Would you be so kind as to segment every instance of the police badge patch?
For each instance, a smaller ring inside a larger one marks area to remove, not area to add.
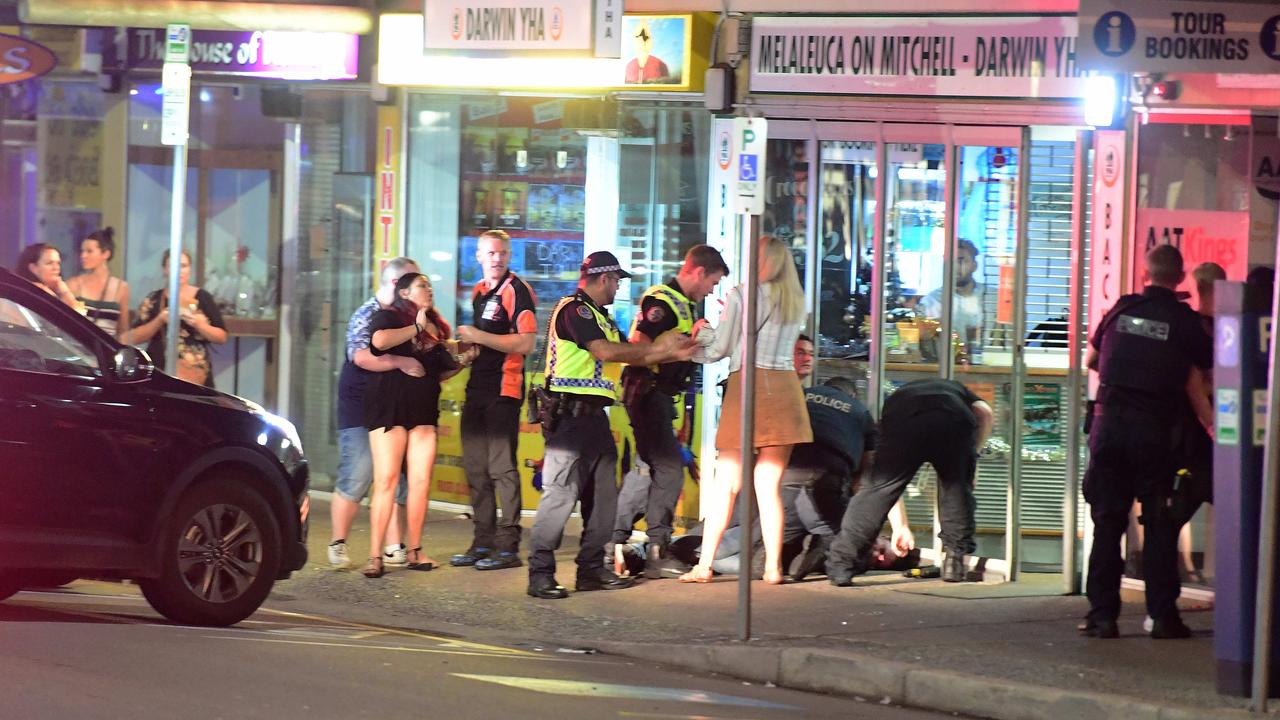
[[[645,316],[648,321],[655,324],[661,322],[665,316],[665,310],[660,306],[654,306],[647,310]]]
[[[592,314],[590,309],[585,305],[579,305],[577,309],[578,315],[583,318],[588,320],[592,319]]]

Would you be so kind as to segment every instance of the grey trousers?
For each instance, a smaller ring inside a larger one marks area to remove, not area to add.
[[[530,536],[528,565],[530,580],[553,577],[555,572],[554,552],[561,544],[565,527],[575,504],[580,501],[584,527],[576,560],[578,577],[596,577],[604,571],[604,547],[611,537],[617,510],[617,452],[605,412],[601,410],[582,417],[561,419],[554,432],[544,433],[546,444],[542,474],[543,490]]]

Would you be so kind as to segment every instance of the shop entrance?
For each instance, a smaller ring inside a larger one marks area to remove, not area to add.
[[[1079,188],[1087,187],[1087,163],[1077,161],[1077,133],[1070,129],[1046,128],[770,121],[766,207],[760,228],[791,243],[805,285],[817,355],[814,382],[840,375],[854,379],[872,412],[902,383],[922,377],[954,378],[991,403],[996,413],[995,433],[978,464],[978,552],[988,574],[1016,580],[1020,571],[1065,572],[1064,583],[1073,588],[1078,543],[1078,483],[1067,481],[1082,468],[1079,411],[1082,383],[1073,382],[1067,332],[1083,281],[1073,287],[1071,267],[1085,255],[1074,221],[1086,212]],[[907,490],[907,509],[917,541],[926,554],[941,555],[936,516],[936,479],[927,465]]]

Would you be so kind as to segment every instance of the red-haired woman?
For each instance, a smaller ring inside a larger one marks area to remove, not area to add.
[[[402,466],[407,467],[408,494],[406,543],[409,547],[409,570],[432,570],[436,563],[424,555],[420,540],[426,516],[430,479],[436,455],[436,430],[441,381],[455,374],[475,357],[473,351],[455,355],[458,345],[450,341],[452,329],[434,307],[430,279],[419,273],[406,273],[396,283],[392,307],[378,311],[371,319],[371,350],[374,355],[392,354],[417,358],[423,369],[418,376],[404,373],[371,373],[364,400],[365,426],[369,429],[373,464],[373,490],[371,498],[371,556],[362,574],[374,579],[384,574],[382,547],[392,508],[393,497]]]

